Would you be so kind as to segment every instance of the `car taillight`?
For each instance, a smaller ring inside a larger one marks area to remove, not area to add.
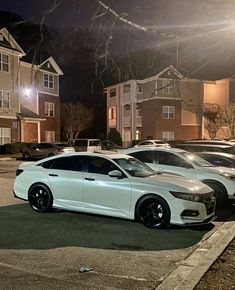
[[[60,147],[58,148],[58,152],[64,152],[64,148]]]
[[[18,176],[22,173],[23,173],[24,170],[22,169],[17,169],[16,172],[16,176]]]

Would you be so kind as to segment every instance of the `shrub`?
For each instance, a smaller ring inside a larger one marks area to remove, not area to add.
[[[122,141],[120,133],[115,129],[117,128],[111,128],[108,134],[108,139],[114,143],[120,146],[122,146]]]
[[[3,154],[10,154],[19,153],[23,151],[27,148],[27,143],[23,142],[19,142],[15,143],[10,143],[4,144],[0,146],[0,153]]]

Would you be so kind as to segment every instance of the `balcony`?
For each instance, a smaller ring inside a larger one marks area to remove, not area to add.
[[[131,118],[129,117],[123,117],[122,120],[122,127],[130,127],[131,125]]]
[[[142,127],[142,116],[136,116],[136,127]]]

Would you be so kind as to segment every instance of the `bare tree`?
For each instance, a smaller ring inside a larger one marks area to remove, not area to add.
[[[224,134],[228,136],[225,136],[230,139],[235,137],[235,106],[232,104],[231,104],[227,107],[220,107],[215,120],[215,123],[218,128],[222,129]]]
[[[90,127],[91,126],[94,119],[94,114],[93,109],[88,108],[81,103],[77,103],[75,104],[70,102],[68,103],[61,104],[61,123],[62,127],[65,132],[67,140],[68,139],[76,139],[79,135],[80,132]]]
[[[217,132],[219,129],[218,125],[216,124],[217,123],[209,119],[205,119],[205,123],[204,124],[205,128],[208,132],[210,138],[213,139],[216,137]]]

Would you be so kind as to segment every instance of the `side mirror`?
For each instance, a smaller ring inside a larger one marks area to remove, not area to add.
[[[116,170],[113,170],[111,171],[107,174],[111,177],[121,178],[122,177],[122,173],[120,171]]]

